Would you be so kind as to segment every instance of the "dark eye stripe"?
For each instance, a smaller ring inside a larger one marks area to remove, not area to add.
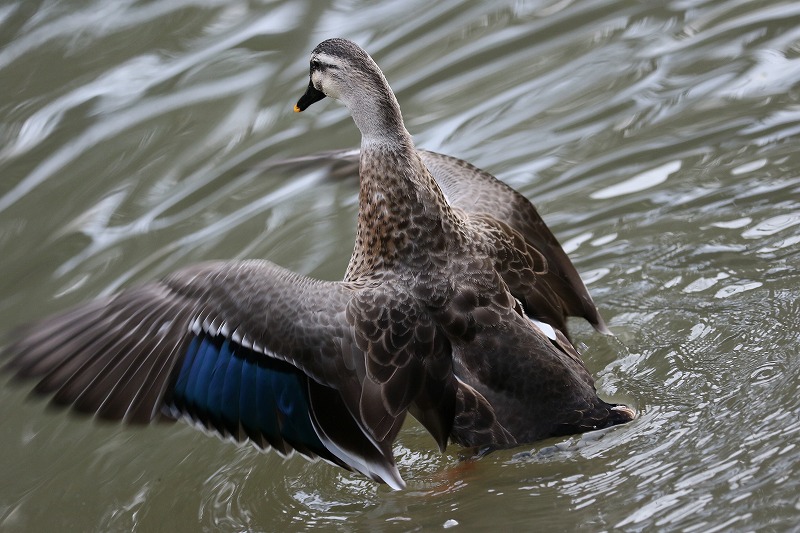
[[[315,59],[311,61],[311,71],[322,71],[328,69],[334,70],[339,69],[339,66],[337,65],[327,63],[323,63],[320,61]]]

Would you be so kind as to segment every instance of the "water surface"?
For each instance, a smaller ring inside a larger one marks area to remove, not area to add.
[[[642,415],[634,422],[601,435],[556,439],[463,464],[456,446],[442,456],[420,425],[409,421],[394,449],[409,490],[395,492],[333,467],[226,443],[179,423],[132,429],[88,421],[27,399],[27,388],[0,382],[0,529],[9,531],[300,530],[322,527],[346,530],[532,528],[559,530],[791,530],[800,526],[800,326],[800,154],[800,4],[775,1],[569,2],[318,2],[19,0],[0,5],[0,322],[4,329],[206,258],[262,257],[305,274],[340,279],[353,245],[357,185],[353,179],[330,178],[323,169],[297,171],[269,166],[274,160],[358,145],[358,133],[342,106],[327,99],[299,116],[291,111],[307,82],[308,52],[325,37],[340,36],[356,40],[376,58],[397,94],[416,144],[466,159],[509,182],[534,201],[575,262],[616,337],[602,337],[577,320],[572,327],[604,397],[632,403]]]

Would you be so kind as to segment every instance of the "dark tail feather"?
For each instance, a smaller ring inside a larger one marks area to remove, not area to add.
[[[636,414],[634,410],[627,406],[618,404],[609,404],[600,400],[601,403],[587,411],[575,411],[575,421],[564,423],[558,425],[551,436],[567,435],[602,429],[629,422],[635,418]]]
[[[636,418],[636,414],[634,410],[626,405],[618,404],[612,404],[608,411],[607,423],[606,427],[630,422]]]

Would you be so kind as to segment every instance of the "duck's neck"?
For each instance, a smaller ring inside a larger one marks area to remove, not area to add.
[[[374,109],[354,115],[354,120],[359,129],[362,133],[362,145],[367,144],[402,143],[410,137],[403,124],[399,110],[395,110],[385,106],[373,105]]]
[[[411,143],[411,138],[404,125],[399,104],[394,93],[385,77],[376,64],[367,55],[365,68],[359,70],[345,89],[340,90],[337,97],[348,109],[362,136],[362,144],[403,143]]]
[[[462,228],[457,216],[451,209],[439,187],[417,154],[412,140],[401,122],[394,131],[384,130],[381,136],[363,135],[361,149],[359,207],[356,242],[346,276],[350,280],[367,277],[388,270],[404,269],[409,272],[419,272],[444,267],[451,250],[463,242]]]

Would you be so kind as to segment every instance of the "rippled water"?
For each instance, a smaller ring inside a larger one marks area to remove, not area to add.
[[[0,5],[0,322],[6,328],[196,261],[212,258],[264,257],[298,271],[330,279],[340,278],[352,248],[357,182],[329,177],[323,168],[299,171],[271,166],[273,160],[358,145],[358,133],[342,106],[326,101],[297,116],[290,109],[307,84],[307,53],[322,39],[338,35],[356,40],[375,56],[397,93],[409,128],[419,145],[467,159],[506,180],[534,200],[583,275],[617,338],[603,338],[578,321],[572,324],[603,395],[635,404],[641,418],[604,434],[558,439],[464,463],[453,446],[442,456],[418,424],[408,423],[395,450],[410,489],[396,493],[333,467],[223,443],[181,424],[130,430],[50,410],[4,379],[0,387],[0,530],[295,530],[321,527],[354,530],[519,528],[611,530],[790,530],[800,527],[800,319],[800,154],[800,3],[747,1],[597,2],[306,2],[176,1],[172,2],[17,0]]]

